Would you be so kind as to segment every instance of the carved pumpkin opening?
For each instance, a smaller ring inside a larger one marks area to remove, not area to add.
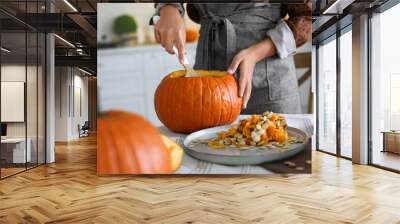
[[[181,77],[190,78],[194,78],[211,77],[221,77],[229,75],[231,75],[225,71],[221,71],[199,70],[195,70],[198,75],[199,73],[200,77],[185,77],[185,70],[179,70],[174,72],[173,72],[169,75],[167,75],[171,78],[177,78]]]

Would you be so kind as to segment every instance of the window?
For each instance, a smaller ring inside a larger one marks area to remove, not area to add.
[[[318,91],[317,102],[318,112],[317,117],[318,125],[317,146],[319,150],[337,155],[343,157],[348,158],[352,158],[352,27],[349,25],[333,36],[324,41],[319,45],[317,57],[318,65]]]
[[[400,130],[400,101],[398,97],[396,97],[400,95],[400,73],[396,74],[391,74],[390,87],[390,119],[390,129],[393,130]]]
[[[352,33],[350,29],[349,31],[345,33],[340,36],[340,123],[340,144],[341,142],[340,150],[340,154],[345,157],[352,158]]]
[[[374,15],[371,20],[371,75],[371,96],[370,100],[371,108],[370,114],[371,122],[371,136],[372,146],[370,154],[370,159],[373,164],[386,167],[391,169],[400,170],[400,155],[392,152],[397,150],[384,148],[384,136],[383,132],[387,132],[400,130],[400,66],[398,53],[400,52],[400,33],[397,28],[400,20],[400,3],[382,13]],[[400,142],[400,134],[393,138],[392,142]],[[394,148],[400,148],[397,144]]]
[[[324,151],[332,153],[336,153],[336,138],[336,131],[337,133],[336,124],[336,76],[337,78],[336,69],[336,41],[335,39],[325,44],[319,46],[318,51],[318,99],[318,120],[317,118],[318,126],[317,140],[318,142],[318,149]]]

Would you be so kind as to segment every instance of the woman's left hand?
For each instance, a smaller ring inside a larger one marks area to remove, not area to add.
[[[254,52],[252,52],[250,48],[241,51],[237,54],[235,56],[227,72],[233,75],[236,71],[238,67],[240,71],[239,86],[239,97],[243,97],[243,101],[242,108],[246,108],[247,107],[247,103],[250,97],[252,88],[252,78],[254,70],[255,65],[257,62]]]
[[[240,72],[239,85],[239,97],[243,97],[243,101],[242,108],[246,108],[251,95],[252,87],[252,78],[255,66],[257,62],[276,53],[276,49],[272,41],[268,38],[264,40],[243,50],[236,54],[227,72],[233,75],[239,67]]]

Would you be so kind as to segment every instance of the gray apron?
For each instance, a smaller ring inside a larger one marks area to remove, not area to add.
[[[268,30],[274,28],[277,22],[281,19],[280,10],[280,4],[271,4],[260,6],[254,6],[255,3],[229,4],[215,4],[194,4],[200,16],[200,22],[201,26],[199,42],[196,51],[196,56],[195,69],[201,69],[226,70],[229,66],[235,54],[244,49],[265,39]],[[300,101],[295,66],[292,56],[282,59],[277,56],[273,56],[265,59],[257,63],[254,70],[252,85],[253,85],[252,93],[246,109],[242,110],[242,114],[246,114],[261,113],[265,111],[272,111],[278,113],[301,113]],[[238,77],[239,72],[235,75]]]

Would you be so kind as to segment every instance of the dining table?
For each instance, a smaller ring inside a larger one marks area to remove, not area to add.
[[[239,165],[233,166],[213,163],[197,159],[191,156],[184,150],[184,153],[180,168],[174,174],[200,174],[204,175],[209,174],[262,174],[295,173],[311,173],[311,138],[314,132],[313,118],[313,114],[283,114],[289,127],[293,127],[301,130],[306,134],[309,139],[308,143],[304,150],[290,158],[284,160],[255,165]],[[157,127],[162,134],[173,140],[184,148],[183,143],[187,135],[173,132],[164,126]],[[232,123],[236,123],[240,120],[248,117],[251,115],[241,115]],[[294,169],[299,166],[303,169]],[[292,164],[296,164],[296,166],[287,166]]]

